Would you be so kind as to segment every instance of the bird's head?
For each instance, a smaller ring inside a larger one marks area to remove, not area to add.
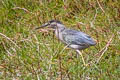
[[[35,29],[37,29],[45,27],[56,29],[57,28],[61,28],[65,26],[62,24],[63,23],[57,20],[51,20],[46,23]]]

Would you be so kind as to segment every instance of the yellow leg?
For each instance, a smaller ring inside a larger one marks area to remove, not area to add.
[[[79,50],[75,50],[77,51],[80,56],[81,54],[82,60],[84,65],[87,66],[87,64],[85,62],[84,58],[82,54]]]

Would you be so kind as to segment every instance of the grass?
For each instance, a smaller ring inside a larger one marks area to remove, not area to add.
[[[119,29],[120,23],[120,18],[119,9],[120,3],[118,0],[114,1],[113,0],[105,1],[98,1],[90,0],[92,1],[84,0],[86,1],[80,0],[54,0],[56,1],[50,0],[43,0],[45,1],[39,0],[2,0],[0,3],[0,59],[0,79],[10,80],[11,79],[16,79],[20,80],[23,79],[27,80],[31,79],[46,80],[52,79],[50,80],[88,80],[86,79],[95,80],[120,80],[120,27]],[[58,40],[54,37],[53,32],[47,29],[42,29],[37,31],[33,30],[38,26],[51,19],[56,19],[61,21],[70,28],[76,29],[86,33],[92,36],[97,41],[97,45],[95,47],[91,47],[85,50],[84,50],[83,54],[85,58],[86,63],[93,61],[89,66],[85,67],[82,62],[81,58],[76,58],[76,54],[74,50],[66,49],[62,52],[64,45]],[[102,52],[104,53],[102,57],[98,63],[95,62],[100,58]],[[101,51],[108,43],[107,50]],[[111,42],[108,44],[109,40],[111,39],[112,35],[114,35]],[[96,56],[94,55],[99,54]]]

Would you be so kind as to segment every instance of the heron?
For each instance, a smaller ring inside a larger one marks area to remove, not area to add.
[[[96,44],[96,43],[93,38],[92,38],[87,34],[78,30],[67,28],[66,27],[61,21],[57,20],[51,20],[45,23],[39,27],[35,28],[38,29],[45,27],[52,28],[55,33],[55,36],[61,41],[65,44],[68,45],[66,46],[73,49],[80,55],[81,55],[82,60],[84,65],[87,65],[85,62],[84,58],[81,52],[79,51],[82,50],[83,50],[91,46],[95,46]]]

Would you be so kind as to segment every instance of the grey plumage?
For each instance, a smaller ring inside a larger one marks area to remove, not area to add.
[[[74,49],[82,50],[89,47],[90,46],[94,46],[96,44],[90,36],[82,32],[76,30],[66,29],[64,30],[63,30],[62,34],[63,38],[63,42],[64,40],[65,44],[76,45],[76,47],[74,47],[68,46]]]
[[[53,28],[55,32],[56,37],[69,47],[76,50],[82,57],[84,65],[85,63],[83,57],[79,50],[82,50],[88,48],[90,46],[94,46],[96,43],[90,36],[80,31],[66,28],[62,23],[62,22],[56,20],[53,20],[49,21],[41,26],[41,27],[36,28],[36,29],[40,29],[39,28],[48,26],[49,28]]]

